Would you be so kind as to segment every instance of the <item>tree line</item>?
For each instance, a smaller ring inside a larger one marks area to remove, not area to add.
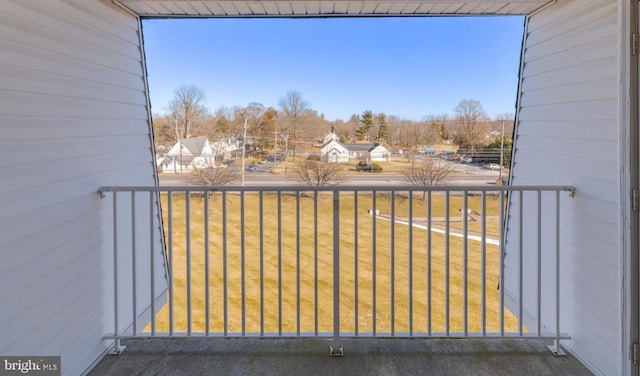
[[[246,123],[247,140],[257,149],[269,150],[273,148],[274,143],[287,142],[294,155],[300,146],[317,146],[329,130],[333,130],[342,142],[356,142],[361,141],[378,142],[394,149],[405,149],[409,152],[415,152],[424,146],[442,143],[452,143],[472,154],[486,148],[494,148],[501,143],[502,133],[506,142],[510,146],[513,130],[513,114],[504,114],[490,120],[479,100],[463,98],[453,110],[453,114],[428,115],[419,121],[407,120],[395,115],[375,114],[368,109],[354,114],[347,120],[326,121],[323,114],[313,110],[300,91],[292,90],[280,97],[277,108],[269,107],[253,101],[245,106],[219,107],[211,112],[206,105],[206,96],[202,89],[193,85],[182,85],[176,89],[165,115],[154,114],[153,119],[154,136],[156,145],[170,146],[180,139],[195,137],[204,137],[215,140],[243,135]]]

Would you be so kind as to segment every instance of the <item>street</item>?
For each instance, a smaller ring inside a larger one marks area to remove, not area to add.
[[[499,176],[499,171],[488,170],[473,166],[456,163],[452,164],[456,170],[445,179],[444,184],[449,185],[479,185],[494,184]],[[343,175],[340,185],[362,186],[399,185],[406,185],[407,183],[403,174],[365,173]],[[253,171],[244,171],[245,186],[262,186],[297,185],[298,182],[295,175],[291,174],[285,176],[271,173],[268,166],[263,166],[259,170]],[[193,185],[193,176],[189,174],[162,173],[164,174],[159,174],[160,186],[172,186]],[[231,185],[240,185],[240,179],[236,183]]]

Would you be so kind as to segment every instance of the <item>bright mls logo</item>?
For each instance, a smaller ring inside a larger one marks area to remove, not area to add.
[[[26,357],[16,356],[10,356],[8,357],[0,357],[0,376],[11,375],[21,375],[28,374],[46,376],[61,376],[61,357],[57,356],[30,356]]]

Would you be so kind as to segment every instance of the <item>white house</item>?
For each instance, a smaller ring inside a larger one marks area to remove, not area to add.
[[[329,162],[347,162],[349,159],[349,152],[347,148],[341,143],[336,139],[332,139],[322,147],[320,153],[322,161]]]
[[[224,160],[232,158],[232,153],[239,151],[241,151],[242,145],[240,141],[232,137],[227,138],[223,139],[211,143],[211,150],[214,155],[216,160]]]
[[[343,145],[348,150],[350,158],[359,159],[367,159],[372,162],[380,161],[384,161],[388,162],[390,158],[390,151],[385,147],[379,144],[375,143],[370,144],[356,143],[352,143]]]
[[[370,162],[371,161],[383,161],[388,162],[390,159],[390,151],[385,147],[379,144],[375,143],[369,148],[368,153]]]
[[[203,138],[191,138],[179,140],[167,153],[166,156],[171,157],[172,170],[165,169],[165,172],[186,172],[208,167],[214,166],[216,153],[213,150],[207,139]]]
[[[119,256],[117,273],[113,269],[114,254],[130,254],[132,248],[163,249],[159,200],[152,195],[120,207],[97,193],[102,185],[151,186],[158,185],[140,19],[147,17],[256,17],[406,16],[435,15],[523,15],[526,21],[516,115],[511,185],[574,185],[578,194],[560,207],[560,222],[545,212],[544,231],[560,230],[561,325],[572,337],[562,344],[596,375],[639,375],[635,361],[640,334],[639,185],[638,0],[431,0],[379,2],[330,1],[120,0],[4,0],[0,9],[0,126],[2,130],[0,204],[0,355],[46,354],[62,356],[63,375],[78,375],[87,372],[114,344],[104,333],[128,329],[134,316],[143,325],[154,301],[160,302],[168,285],[163,251],[143,256],[134,263]],[[521,261],[529,266],[540,249],[545,263],[557,262],[550,254],[557,244],[537,244],[537,225],[524,227],[525,239],[517,239],[514,231],[507,231],[505,278],[506,298],[524,303],[525,313],[553,331],[553,319],[525,310],[536,288],[525,284],[521,297],[511,272]],[[114,214],[124,228],[132,207],[148,214],[135,217],[135,227],[149,229],[149,236],[134,243],[113,238],[113,229],[106,225]],[[113,305],[113,282],[132,280],[132,268],[140,282],[136,286],[137,304]],[[510,204],[507,226],[512,226],[521,208]],[[32,150],[56,150],[55,158]],[[538,208],[523,207],[524,214]]]

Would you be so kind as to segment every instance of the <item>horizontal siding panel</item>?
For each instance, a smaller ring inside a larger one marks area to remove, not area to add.
[[[111,102],[87,100],[82,98],[51,96],[33,93],[23,93],[0,90],[0,113],[13,116],[24,115],[40,117],[46,117],[50,114],[59,117],[72,117],[89,118],[93,117],[97,118],[118,120],[121,119],[134,119],[146,121],[146,107],[142,104],[128,104],[115,102],[116,98]],[[41,103],[34,107],[33,103]]]
[[[535,76],[541,73],[566,69],[571,67],[589,62],[615,57],[616,53],[615,47],[617,40],[616,34],[612,34],[597,40],[591,40],[580,48],[566,48],[551,54],[546,51],[545,55],[535,60],[529,60],[525,78]],[[590,76],[582,78],[588,80]],[[615,73],[615,68],[612,72]]]
[[[76,206],[88,205],[94,201],[98,196],[97,190],[104,185],[154,185],[152,174],[146,175],[140,172],[150,168],[150,164],[141,165],[131,164],[128,169],[124,168],[116,169],[89,177],[97,181],[103,178],[108,178],[101,183],[86,184],[87,177],[64,183],[53,184],[49,187],[30,188],[20,192],[13,193],[9,195],[3,195],[0,205],[4,208],[0,215],[0,222],[3,226],[1,230],[0,244],[9,244],[30,236],[38,236],[40,231],[47,229],[65,220],[69,212],[73,213],[77,210]],[[133,171],[139,173],[135,178],[130,175]],[[38,218],[37,222],[32,220],[32,218]]]
[[[104,65],[108,64],[110,68],[123,72],[133,74],[140,68],[140,60],[115,53],[71,37],[41,28],[38,24],[26,24],[9,16],[0,14],[0,35],[3,35],[5,40],[16,42],[29,47],[33,47],[55,52],[59,54],[71,57],[78,61],[94,65]]]
[[[525,133],[518,135],[522,138],[518,143],[518,151],[528,150],[534,153],[544,149],[544,152],[535,159],[544,164],[552,163],[554,159],[565,156],[572,159],[563,160],[569,164],[572,160],[576,164],[587,165],[588,171],[590,171],[596,176],[608,176],[608,173],[604,174],[602,169],[606,169],[614,174],[615,178],[613,180],[617,180],[618,173],[616,168],[611,168],[618,165],[618,156],[609,152],[612,146],[615,146],[616,140],[581,139],[580,140],[559,138],[549,139],[542,136],[530,136]]]
[[[611,307],[615,307],[619,302],[620,296],[616,293],[621,289],[618,280],[618,270],[616,266],[607,265],[603,265],[595,258],[586,256],[570,260],[569,264],[571,268],[570,273],[575,275],[577,280],[582,281],[580,286],[573,286],[577,288],[588,286],[593,293],[592,299],[598,301],[597,305],[609,307],[606,313],[611,314]],[[598,273],[590,272],[586,270],[598,270]],[[607,314],[602,314],[606,321]],[[596,313],[595,316],[601,316]]]
[[[564,69],[550,70],[544,73],[540,72],[536,76],[528,77],[525,73],[522,83],[523,94],[529,91],[562,86],[573,85],[583,81],[590,82],[605,79],[615,79],[617,59],[616,57],[607,56],[600,59],[570,66]],[[534,69],[530,63],[528,66]]]
[[[122,164],[127,164],[131,167],[129,171],[123,167],[113,166],[109,168],[103,168],[101,172],[96,172],[92,174],[88,173],[83,176],[77,178],[64,181],[57,181],[4,194],[0,196],[0,207],[3,207],[2,217],[9,217],[34,210],[43,205],[50,205],[52,202],[65,201],[74,197],[80,197],[90,192],[97,192],[102,185],[109,185],[109,181],[104,181],[100,184],[100,177],[111,175],[115,176],[132,171],[140,171],[149,170],[149,175],[145,176],[140,176],[147,178],[138,180],[144,182],[142,185],[154,185],[152,171],[153,162],[136,162],[135,164],[131,161],[138,161],[145,153],[139,152],[135,158],[122,158]],[[135,178],[124,183],[134,185]],[[121,181],[120,179],[114,178],[113,182]]]
[[[569,343],[565,343],[564,346],[574,353],[583,354],[589,354],[588,358],[582,356],[581,359],[586,362],[585,365],[596,375],[621,375],[619,362],[618,359],[622,356],[619,350],[606,344],[604,346],[598,342],[590,340],[599,334],[596,327],[592,326],[589,319],[589,315],[585,315],[585,319],[571,323],[573,331],[579,334],[573,336],[573,340]],[[618,333],[623,329],[619,328]],[[616,333],[608,333],[611,335]]]
[[[55,51],[21,45],[17,43],[0,39],[0,49],[3,53],[0,56],[0,64],[7,66],[16,66],[25,68],[35,72],[45,72],[71,78],[75,78],[92,82],[99,82],[109,85],[123,87],[131,89],[141,89],[143,82],[141,76],[129,73],[120,72],[106,65],[101,65],[79,64],[78,60],[72,57],[60,54]]]
[[[100,238],[99,230],[100,228],[99,223],[94,218],[84,217],[94,229],[81,236],[76,234],[71,242],[63,244],[56,248],[48,247],[47,252],[40,257],[31,259],[28,263],[20,264],[11,269],[4,270],[3,275],[7,280],[11,280],[13,284],[7,284],[0,286],[0,299],[9,297],[13,294],[19,295],[24,293],[24,286],[35,283],[42,280],[47,280],[58,270],[79,257],[86,253],[85,249],[95,247],[96,239]],[[35,277],[27,273],[23,270],[31,268],[46,271]],[[22,246],[14,250],[25,250]]]
[[[602,29],[610,30],[616,25],[617,9],[617,4],[613,2],[608,2],[606,6],[596,1],[593,5],[581,7],[579,11],[573,10],[573,13],[567,15],[554,22],[547,24],[541,32],[533,29],[535,21],[530,21],[527,43],[527,52],[537,49],[540,45],[549,46],[548,52],[553,53],[559,51],[564,40],[573,44],[568,44],[563,47],[566,49],[571,49],[593,40],[601,39],[598,36]],[[584,35],[585,38],[579,40],[579,35]],[[533,54],[533,59],[536,59],[536,54]],[[618,34],[614,30],[613,35]]]
[[[36,72],[20,67],[0,65],[0,79],[3,83],[3,90],[26,93],[33,93],[78,98],[83,98],[87,100],[110,101],[116,101],[123,104],[140,104],[145,105],[146,99],[143,91],[126,88],[98,82],[94,82],[45,72]]]
[[[26,165],[18,169],[19,173],[12,173],[12,178],[8,178],[3,181],[3,185],[0,189],[0,202],[3,202],[2,196],[14,193],[18,193],[23,190],[35,187],[46,187],[53,184],[69,182],[79,179],[84,178],[114,169],[112,163],[116,165],[119,163],[124,164],[138,159],[149,154],[149,150],[125,150],[118,156],[109,158],[109,162],[105,161],[105,155],[84,156],[81,160],[71,164],[69,160],[53,161],[47,163]],[[16,170],[9,169],[11,173]]]
[[[521,101],[522,104],[528,106],[536,106],[548,104],[563,104],[581,102],[589,102],[607,100],[616,100],[617,96],[618,86],[616,82],[609,77],[602,79],[572,84],[563,86],[547,87],[536,90],[532,90],[523,85],[523,89],[528,90],[522,94]],[[527,80],[527,84],[533,81]]]
[[[4,328],[11,328],[11,330],[3,331],[3,342],[19,343],[21,335],[29,332],[28,328],[39,325],[47,320],[48,316],[66,305],[71,304],[95,283],[100,284],[100,280],[95,279],[93,268],[100,263],[100,254],[96,252],[85,252],[81,256],[53,272],[46,278],[40,278],[23,287],[20,292],[0,298],[0,304],[4,307],[11,307],[0,311],[0,324]],[[48,315],[43,315],[42,307],[47,307]],[[42,291],[49,291],[46,297],[42,297]],[[0,348],[0,352],[5,353],[6,348]],[[90,243],[95,245],[95,240]]]
[[[15,116],[0,116],[0,122],[5,133],[0,141],[0,146],[5,147],[12,144],[26,141],[36,143],[41,148],[47,149],[46,143],[54,143],[57,151],[70,139],[78,139],[99,137],[107,139],[114,136],[124,137],[149,133],[147,124],[138,120],[126,119],[119,119],[115,121],[106,119],[84,118],[44,117],[27,117]],[[0,166],[11,165],[13,161],[0,161]]]
[[[102,331],[95,327],[95,318],[100,316],[100,306],[92,304],[91,296],[101,295],[100,286],[96,285],[93,289],[88,290],[73,304],[66,307],[56,315],[53,319],[61,322],[60,326],[48,325],[42,325],[43,329],[47,328],[52,334],[51,338],[59,338],[65,335],[69,331],[74,329],[72,325],[68,324],[70,320],[75,325],[86,328],[86,334],[94,337],[102,335]],[[95,353],[101,354],[106,348],[107,343],[96,343],[91,345],[74,342],[67,347],[59,351],[63,369],[71,375],[77,375],[82,374],[88,367],[69,360],[73,359],[87,359],[92,357]],[[40,341],[41,345],[36,351],[36,353],[46,353],[47,349],[55,346],[54,339],[48,341]],[[88,308],[81,311],[76,310],[74,306],[83,306]]]
[[[150,153],[150,147],[141,147],[149,138],[148,134],[140,134],[117,137],[110,137],[76,138],[76,144],[70,143],[66,140],[56,140],[48,143],[44,140],[24,141],[16,141],[9,143],[0,143],[5,148],[7,153],[13,156],[14,161],[10,164],[0,163],[0,174],[4,173],[4,176],[15,176],[15,178],[23,179],[32,173],[39,175],[48,173],[52,176],[58,176],[60,180],[67,179],[62,175],[55,175],[68,170],[82,171],[83,166],[86,170],[92,171],[99,170],[104,165],[112,164],[103,160],[114,154],[118,155],[136,150],[144,150]],[[5,187],[0,187],[0,193],[11,191]],[[44,179],[40,176],[35,176],[36,179]],[[55,170],[55,174],[50,172]]]
[[[580,0],[580,6],[577,7],[569,1],[562,2],[554,5],[553,9],[539,16],[535,16],[530,18],[528,29],[531,36],[527,40],[527,46],[530,42],[534,45],[545,41],[562,33],[593,21],[598,17],[585,19],[583,17],[599,11],[611,4],[611,2],[604,2],[601,0]]]
[[[83,206],[71,206],[66,202],[53,205],[43,210],[42,214],[54,212],[62,219],[58,222],[48,221],[42,221],[29,227],[23,222],[26,218],[17,216],[0,222],[8,230],[19,227],[32,230],[33,235],[29,236],[19,234],[4,239],[0,245],[0,252],[4,255],[3,262],[0,266],[0,273],[10,273],[12,269],[20,268],[36,259],[47,257],[47,253],[51,250],[60,248],[73,240],[60,234],[74,234],[74,236],[82,237],[95,231],[94,224],[90,220],[95,211],[93,207],[87,205]],[[30,252],[15,252],[15,250],[30,250]],[[18,224],[14,225],[9,224],[15,219]]]
[[[599,101],[568,103],[543,105],[531,107],[522,107],[519,119],[523,122],[534,120],[538,121],[543,120],[553,121],[558,120],[577,120],[581,119],[590,120],[598,119],[602,121],[609,122],[614,125],[617,118],[617,100],[612,99]],[[615,132],[615,126],[612,126],[610,131]]]
[[[619,200],[619,191],[616,181],[612,181],[598,178],[590,175],[580,175],[574,174],[571,167],[564,167],[555,168],[539,163],[523,161],[525,157],[521,157],[516,163],[512,177],[512,184],[517,185],[544,185],[548,184],[557,185],[572,185],[583,195],[602,199],[612,205],[616,205]],[[566,162],[560,158],[556,158],[553,162],[557,165],[561,166]],[[528,157],[534,161],[540,155],[537,153],[529,153]],[[518,171],[514,171],[517,167]]]
[[[550,133],[561,139],[565,139],[569,138],[577,140],[588,139],[615,141],[619,140],[616,134],[610,130],[616,125],[612,121],[610,125],[599,120],[589,119],[574,120],[570,119],[569,120],[541,121],[533,121],[521,122],[518,129],[518,136],[534,136],[547,137]],[[584,129],[588,129],[587,133]]]
[[[22,1],[18,3],[12,2],[6,3],[0,10],[0,14],[11,14],[12,18],[19,20],[27,24],[31,23],[30,20],[37,19],[40,14],[45,13],[49,15],[48,29],[61,34],[78,39],[85,43],[92,45],[99,46],[104,49],[119,55],[134,57],[138,55],[138,50],[137,43],[132,43],[130,40],[131,35],[137,35],[137,31],[136,27],[127,29],[121,22],[121,27],[116,30],[116,34],[120,34],[120,30],[125,33],[120,36],[106,32],[104,28],[98,28],[99,24],[104,26],[104,13],[100,19],[94,18],[90,21],[86,19],[78,19],[62,12],[56,7],[48,7],[44,4],[33,2],[28,2]],[[111,24],[108,30],[114,30]],[[74,9],[68,6],[65,6],[66,9]],[[112,17],[112,22],[115,22]]]
[[[46,7],[52,12],[61,14],[69,17],[69,23],[76,23],[92,25],[100,34],[116,36],[125,45],[138,43],[138,39],[132,37],[133,33],[137,33],[138,29],[138,24],[137,19],[127,12],[117,7],[98,7],[84,0],[67,0],[63,1],[40,1],[39,6]],[[14,0],[12,1],[22,3],[20,0]]]

